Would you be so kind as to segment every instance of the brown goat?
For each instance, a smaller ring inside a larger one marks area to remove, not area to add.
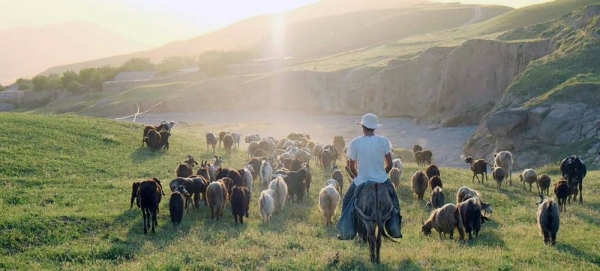
[[[458,231],[460,240],[464,240],[464,228],[460,214],[459,210],[456,205],[452,203],[448,203],[432,212],[429,218],[422,226],[422,232],[427,236],[431,234],[431,230],[435,229],[439,234],[441,240],[445,234],[449,234],[451,240],[453,239],[454,229],[456,228]]]
[[[558,199],[559,210],[562,212],[563,211],[567,212],[566,211],[566,205],[567,199],[570,195],[571,194],[571,190],[569,186],[567,181],[562,178],[558,181],[558,182],[554,184],[554,192]]]
[[[427,167],[425,171],[426,174],[428,179],[430,179],[434,176],[440,176],[441,178],[441,174],[439,168],[434,164],[432,164]]]
[[[228,194],[227,189],[225,184],[220,180],[209,184],[207,188],[207,198],[209,207],[211,211],[211,219],[220,219],[223,213],[224,208],[228,198]]]
[[[501,167],[494,167],[492,171],[492,176],[495,181],[496,179],[498,189],[502,188],[501,187],[502,182],[503,182],[506,176],[506,171]]]
[[[231,149],[234,143],[234,140],[232,135],[231,134],[227,134],[225,135],[224,135],[222,140],[223,142],[224,147],[226,151],[226,154],[231,154]]]
[[[144,234],[147,234],[149,227],[154,234],[155,228],[158,224],[157,221],[157,217],[158,207],[161,200],[163,191],[159,183],[154,180],[156,179],[150,179],[140,183],[139,188],[137,191],[137,197],[139,201],[139,205],[142,210],[144,223]]]
[[[484,177],[485,175],[485,180],[487,180],[487,165],[489,164],[482,159],[475,160],[470,156],[468,156],[465,160],[466,163],[471,165],[471,169],[473,173],[472,181],[474,184],[474,180],[477,176],[478,182],[484,183]],[[480,174],[482,176],[480,181],[478,175]]]
[[[162,124],[158,126],[151,126],[149,125],[144,127],[143,133],[142,146],[143,147],[146,137],[147,137],[150,130],[154,130],[158,132],[160,132],[166,129],[168,129],[168,124]]]
[[[421,171],[416,171],[412,176],[411,189],[413,190],[415,198],[417,198],[417,200],[423,200],[423,197],[428,185],[428,181],[427,177],[425,173]]]
[[[542,195],[543,197],[545,190],[548,197],[549,193],[549,189],[551,182],[551,178],[546,174],[540,174],[542,175],[538,176],[537,182],[536,182],[538,190],[538,194]]]
[[[443,188],[443,186],[442,181],[440,177],[436,175],[430,178],[428,184],[429,182],[429,186],[432,191],[437,187]]]

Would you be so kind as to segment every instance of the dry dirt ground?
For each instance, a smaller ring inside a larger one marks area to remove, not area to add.
[[[343,136],[347,144],[355,137],[362,134],[360,126],[355,125],[361,120],[361,115],[315,115],[307,113],[292,111],[208,111],[200,112],[146,113],[137,117],[136,123],[156,125],[162,120],[172,120],[177,123],[173,129],[192,126],[201,128],[206,126],[206,132],[212,132],[216,134],[222,131],[240,132],[242,136],[257,133],[262,137],[271,136],[278,138],[283,138],[292,132],[299,133],[308,133],[314,142],[331,144],[335,135]],[[434,163],[441,166],[463,168],[468,166],[461,157],[464,144],[469,137],[475,130],[477,126],[455,127],[444,127],[434,130],[427,130],[428,124],[414,125],[410,119],[402,118],[380,118],[379,122],[385,126],[375,132],[388,137],[395,147],[411,149],[414,144],[419,144],[434,152]]]

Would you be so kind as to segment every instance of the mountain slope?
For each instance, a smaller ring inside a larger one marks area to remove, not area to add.
[[[18,77],[31,77],[41,72],[48,67],[58,65],[131,52],[147,48],[147,45],[139,44],[128,39],[106,28],[87,22],[77,21],[68,23],[35,28],[21,28],[12,30],[0,31],[1,38],[0,51],[2,55],[0,59],[0,82],[11,83]]]

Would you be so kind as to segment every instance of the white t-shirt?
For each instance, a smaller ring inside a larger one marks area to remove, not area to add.
[[[390,141],[385,137],[374,134],[373,136],[361,136],[352,140],[349,145],[347,151],[347,157],[357,162],[358,174],[354,180],[354,184],[357,186],[368,181],[383,183],[389,178],[385,170],[385,155],[391,152],[391,146]]]

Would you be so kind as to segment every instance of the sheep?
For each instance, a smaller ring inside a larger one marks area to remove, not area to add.
[[[529,191],[531,191],[532,187],[532,183],[535,183],[537,180],[537,174],[534,169],[525,169],[519,176],[520,180],[523,184],[524,189],[526,189],[526,183],[529,184]]]
[[[226,151],[226,154],[231,155],[231,149],[234,143],[234,140],[231,134],[228,134],[224,135],[222,140],[223,142],[224,147]]]
[[[158,133],[163,130],[167,129],[168,124],[161,124],[158,126],[151,126],[149,125],[144,127],[143,133],[142,146],[143,148],[143,146],[146,141],[146,139],[150,130],[154,130]]]
[[[258,177],[260,180],[260,174],[261,170],[260,169],[262,164],[262,160],[258,158],[251,158],[246,164],[252,166],[253,169],[252,174],[253,181],[257,179]]]
[[[400,188],[399,187],[400,182],[401,178],[401,171],[397,168],[394,167],[389,171],[388,176],[390,180],[396,189]]]
[[[554,192],[558,200],[559,209],[561,212],[564,211],[566,212],[566,203],[567,199],[571,194],[571,190],[569,186],[567,181],[563,178],[561,178],[558,182],[554,184]]]
[[[222,142],[225,135],[228,134],[227,132],[223,131],[221,132],[220,132],[218,136],[219,138],[219,148],[221,148],[221,142]]]
[[[475,160],[470,156],[468,156],[464,161],[468,164],[470,164],[473,174],[472,181],[474,184],[474,180],[477,176],[478,182],[484,183],[484,174],[485,176],[485,180],[487,180],[487,165],[489,164],[482,159]],[[482,176],[480,181],[478,175],[480,174]]]
[[[268,188],[272,189],[275,191],[275,195],[274,199],[275,203],[275,210],[278,211],[282,211],[285,205],[288,194],[288,188],[282,176],[277,176],[276,178],[269,183]]]
[[[225,160],[219,156],[214,156],[215,161],[214,162],[213,164],[209,166],[210,183],[211,182],[213,182],[217,180],[216,176],[216,172],[218,168],[220,168],[222,164]]]
[[[215,149],[217,144],[217,139],[215,134],[213,133],[207,133],[206,135],[207,151],[209,151],[209,145],[212,146],[213,152],[214,153],[215,153]]]
[[[445,195],[442,188],[438,186],[432,190],[430,200],[426,205],[426,206],[434,209],[442,207],[445,203]]]
[[[304,165],[303,163],[303,167],[306,171],[305,187],[307,196],[310,196],[309,192],[312,180],[312,176],[311,169],[309,165],[309,163],[305,163]]]
[[[513,161],[512,154],[508,151],[501,151],[499,152],[494,154],[494,163],[495,161],[494,167],[502,167],[507,175],[509,180],[508,182],[509,186],[512,186],[512,169]]]
[[[222,215],[223,210],[228,198],[228,194],[227,189],[225,183],[220,181],[210,183],[207,188],[207,198],[209,207],[211,211],[211,219],[219,219]]]
[[[271,196],[275,194],[275,191],[271,189],[267,189],[262,191],[258,201],[260,211],[262,220],[263,223],[267,222],[267,224],[270,220],[275,207],[275,204],[273,196]]]
[[[243,218],[244,216],[249,217],[249,200],[250,202],[249,192],[248,188],[244,187],[237,186],[233,187],[230,199],[230,203],[233,215],[235,219],[235,225],[237,225],[239,219],[240,224],[244,224]]]
[[[330,179],[326,181],[326,185],[319,193],[319,207],[325,218],[326,226],[333,225],[332,218],[335,215],[336,209],[340,199],[340,195],[337,189],[339,188],[338,183],[334,179]]]
[[[431,177],[428,182],[429,186],[432,191],[437,187],[443,188],[443,185],[440,177],[436,175],[432,177]]]
[[[544,243],[547,245],[549,244],[553,246],[556,244],[556,236],[560,226],[560,215],[558,206],[556,202],[551,198],[547,198],[539,205],[537,213],[537,219],[538,227],[544,239]]]
[[[331,179],[332,179],[336,180],[340,188],[340,189],[338,192],[342,195],[343,195],[344,181],[343,175],[342,173],[338,168],[336,164],[334,164],[331,168]]]
[[[241,138],[241,134],[237,133],[238,132],[234,132],[230,134],[233,138],[233,143],[235,148],[239,150],[239,146]]]
[[[147,234],[149,227],[154,234],[155,228],[158,224],[157,221],[157,217],[158,207],[163,193],[160,184],[155,181],[155,179],[150,179],[140,183],[139,188],[137,191],[137,197],[139,201],[139,205],[142,210],[144,223],[144,234]]]
[[[501,187],[501,185],[504,180],[506,176],[506,171],[501,167],[497,167],[495,166],[492,170],[492,175],[493,179],[497,182],[497,188],[500,189]]]
[[[242,177],[243,179],[246,187],[247,187],[249,191],[249,197],[251,198],[253,187],[253,175],[254,169],[252,165],[247,165],[242,169],[243,173]]]
[[[477,239],[477,237],[484,219],[482,216],[480,199],[476,197],[470,198],[458,204],[457,208],[458,208],[461,217],[462,223],[465,229],[469,236],[469,240],[472,240],[474,234]]]
[[[132,185],[131,199],[130,202],[130,209],[132,209],[134,200],[135,198],[136,202],[136,206],[140,207],[139,203],[139,199],[137,197],[137,192],[139,188],[140,184],[140,182],[134,182]]]
[[[463,186],[458,189],[456,196],[456,200],[457,204],[459,204],[464,201],[468,200],[470,198],[475,198],[475,197],[479,199],[478,204],[479,204],[482,215],[482,220],[486,220],[488,215],[492,214],[493,213],[493,209],[491,205],[492,204],[487,203],[482,200],[481,199],[481,195],[479,191],[470,188],[465,186]]]
[[[267,187],[268,183],[272,180],[272,177],[273,169],[271,165],[271,161],[268,159],[262,161],[262,163],[260,167],[260,183],[264,186],[262,187]]]
[[[426,162],[427,165],[431,165],[432,163],[432,159],[433,155],[432,151],[428,150],[423,150],[422,153],[422,161],[424,166]]]
[[[302,201],[303,197],[304,197],[305,187],[304,181],[306,177],[306,171],[303,167],[297,171],[291,171],[283,178],[288,188],[288,193],[290,201],[293,201],[295,195],[296,197],[296,201]]]
[[[428,181],[427,177],[425,173],[421,171],[416,171],[412,176],[411,189],[413,190],[415,198],[417,198],[417,200],[423,200],[423,197],[428,185]]]
[[[345,144],[344,138],[341,136],[334,136],[333,141],[333,146],[334,146],[336,150],[342,150],[346,147]]]
[[[425,171],[427,178],[430,179],[434,176],[439,176],[441,177],[440,171],[438,167],[434,164],[432,164],[427,167]]]
[[[184,205],[184,196],[189,197],[189,194],[182,184],[175,190],[177,191],[172,192],[170,197],[169,206],[171,221],[175,227],[176,226],[181,223],[183,215]]]
[[[460,218],[460,213],[456,205],[452,203],[448,203],[441,207],[432,211],[430,216],[428,220],[422,224],[422,232],[427,236],[431,234],[431,230],[434,229],[439,233],[440,239],[444,239],[443,238],[445,234],[449,234],[451,240],[453,239],[454,229],[456,228],[458,231],[460,240],[464,240],[464,228],[461,217]]]
[[[538,178],[536,182],[538,190],[538,194],[542,195],[543,197],[545,190],[547,197],[549,194],[549,189],[551,182],[551,178],[546,174],[541,174]]]
[[[255,157],[254,154],[254,153],[259,147],[259,145],[257,141],[253,141],[249,143],[247,151],[248,153],[248,157]]]
[[[424,148],[420,146],[422,145],[416,144],[414,145],[413,146],[413,154],[419,151],[422,151],[423,149]]]

